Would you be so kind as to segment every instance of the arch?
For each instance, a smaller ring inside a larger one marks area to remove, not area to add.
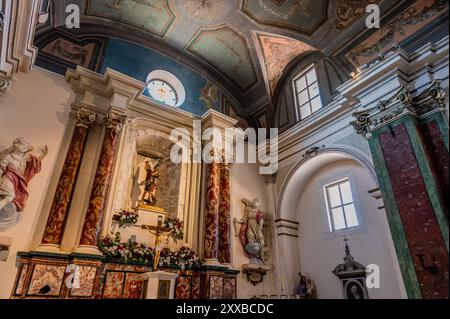
[[[321,168],[335,161],[349,159],[354,160],[369,172],[375,184],[378,185],[375,169],[370,158],[359,150],[353,147],[345,145],[337,145],[337,144],[317,151],[317,155],[303,158],[293,166],[285,178],[281,186],[279,193],[279,200],[277,204],[276,219],[282,219],[296,221],[296,207],[298,195],[302,190],[308,179],[310,177]]]

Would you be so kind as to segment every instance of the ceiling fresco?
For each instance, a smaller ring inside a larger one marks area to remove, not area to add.
[[[297,57],[306,52],[316,50],[314,47],[298,40],[280,36],[268,34],[261,34],[256,34],[256,35],[265,68],[264,69],[266,78],[271,94],[273,94],[278,83],[287,65]]]
[[[230,80],[234,81],[242,91],[247,90],[257,82],[256,74],[245,39],[235,31],[225,26],[213,29],[200,30],[191,43],[187,45],[187,50],[200,57],[217,68],[228,76]]]
[[[252,19],[259,23],[270,26],[274,26],[291,29],[302,33],[311,34],[327,19],[328,0],[286,0],[282,1],[270,0],[243,0],[242,11]]]
[[[227,17],[227,16],[233,12],[233,1],[227,0],[185,0],[181,1],[175,1],[174,3],[175,7],[180,14],[187,19],[195,23],[205,25],[221,24]]]
[[[114,51],[114,46],[120,47],[114,39],[127,41],[158,52],[173,62],[173,69],[178,68],[177,62],[204,79],[195,86],[193,97],[203,96],[203,104],[210,105],[212,100],[216,100],[215,87],[229,97],[236,112],[241,116],[256,119],[273,101],[273,94],[288,65],[303,53],[313,50],[320,51],[332,61],[338,63],[348,75],[360,64],[372,59],[389,46],[388,41],[396,42],[404,30],[408,35],[415,30],[415,25],[406,23],[407,17],[392,26],[394,31],[387,33],[386,28],[376,32],[366,30],[361,33],[366,5],[377,2],[395,23],[395,18],[416,2],[430,3],[436,0],[233,0],[52,0],[50,22],[37,28],[35,44],[41,51],[38,59],[44,65],[50,65],[52,70],[62,73],[78,64],[99,72],[106,61],[117,65],[116,60],[121,58]],[[140,78],[157,67],[169,69],[169,64],[138,62],[138,58],[146,59],[142,54],[138,57],[135,52],[123,50],[127,52],[122,59],[131,61],[126,68],[129,76]],[[81,10],[81,30],[71,30],[64,28],[67,4],[78,4]],[[207,106],[193,104],[192,108],[200,112]],[[416,9],[427,14],[435,11],[421,10],[425,7],[416,5]],[[423,14],[414,18],[428,23]],[[198,88],[206,88],[203,93]]]
[[[108,18],[139,27],[163,38],[176,18],[172,12],[167,0],[88,0],[86,11],[86,15],[91,15]]]

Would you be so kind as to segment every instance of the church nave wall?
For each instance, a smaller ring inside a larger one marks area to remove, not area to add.
[[[48,145],[49,150],[48,154],[42,162],[42,169],[29,184],[28,191],[30,195],[20,220],[16,225],[6,230],[0,231],[0,236],[12,238],[8,261],[0,263],[0,298],[9,298],[13,286],[16,270],[15,264],[17,251],[26,251],[38,244],[41,238],[36,239],[35,233],[41,233],[45,224],[45,217],[43,223],[39,215],[43,206],[45,196],[52,188],[56,187],[56,182],[52,180],[52,171],[62,167],[57,158],[61,147],[69,147],[65,143],[66,126],[69,119],[70,106],[74,98],[73,92],[62,77],[35,67],[30,73],[20,73],[16,75],[16,80],[10,91],[6,96],[0,97],[0,152],[10,146],[12,141],[18,137],[23,137],[29,141],[31,145],[38,147]]]
[[[329,233],[326,214],[325,200],[322,189],[324,182],[349,175],[353,177],[357,189],[355,201],[359,204],[360,218],[360,228],[347,233],[352,256],[363,265],[377,264],[380,268],[380,289],[368,289],[370,299],[387,299],[404,298],[403,284],[393,244],[384,210],[377,209],[377,201],[367,192],[377,187],[375,183],[368,172],[355,161],[346,159],[329,164],[315,171],[305,184],[299,195],[296,214],[299,225],[298,247],[299,251],[301,272],[314,279],[316,286],[318,298],[331,299],[339,299],[343,297],[342,290],[339,280],[332,272],[333,268],[342,261],[345,254],[344,249],[344,235],[334,235]]]

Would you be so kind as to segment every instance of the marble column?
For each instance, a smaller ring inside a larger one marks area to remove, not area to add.
[[[221,163],[220,166],[220,193],[219,216],[219,254],[218,258],[220,263],[225,264],[231,264],[231,217],[230,204],[231,200],[230,189],[230,169],[231,165],[228,163]]]
[[[77,120],[72,138],[55,193],[45,229],[42,239],[41,244],[46,245],[54,245],[59,247],[61,244],[69,207],[71,200],[85,146],[90,126],[96,120],[96,115],[84,109],[80,109],[76,114]]]
[[[443,191],[448,183],[439,176],[448,173],[448,125],[445,118],[445,94],[440,86],[440,82],[436,81],[422,93],[414,97],[405,86],[398,93],[387,101],[382,101],[373,108],[355,113],[357,120],[353,122],[356,132],[362,135],[368,140],[386,210],[387,216],[406,290],[409,298],[449,298],[449,267],[448,252],[449,240],[447,199]]]
[[[125,121],[126,117],[120,113],[114,112],[109,112],[105,119],[106,130],[101,152],[87,211],[79,244],[79,248],[93,248],[96,250],[99,237],[101,230],[105,207],[106,203],[106,199],[110,185],[113,169],[115,154],[118,143],[120,131]]]
[[[208,165],[208,170],[206,190],[206,205],[205,228],[204,255],[206,264],[209,265],[218,264],[219,244],[219,215],[220,193],[220,164],[218,161],[214,161]]]

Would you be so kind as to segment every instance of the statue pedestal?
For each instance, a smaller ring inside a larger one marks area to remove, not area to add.
[[[268,272],[272,270],[272,267],[268,265],[250,264],[245,264],[243,265],[242,266],[242,272],[247,275],[247,280],[253,284],[255,286],[259,283],[263,282],[264,278],[264,277],[267,273]]]
[[[161,271],[156,271],[143,274],[142,277],[145,282],[143,293],[143,299],[174,299],[175,293],[176,280],[178,276],[177,274]]]

